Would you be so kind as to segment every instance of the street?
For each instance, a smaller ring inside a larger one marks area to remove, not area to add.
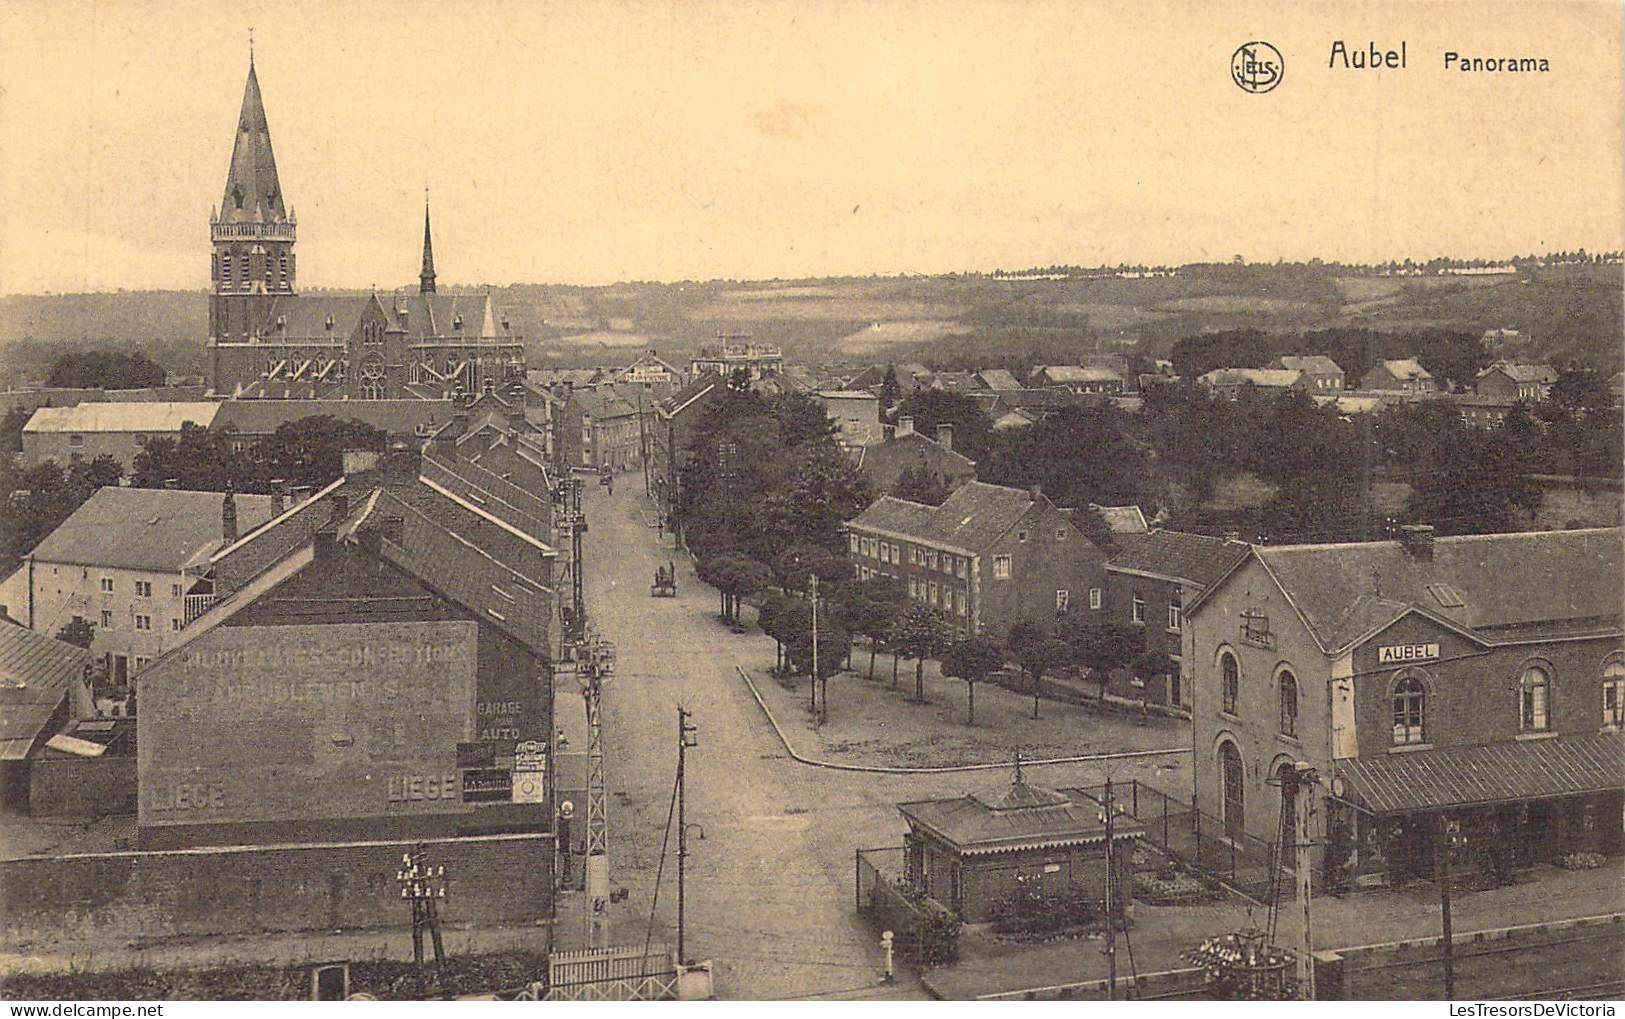
[[[586,485],[585,588],[589,619],[603,637],[618,644],[616,676],[604,687],[611,888],[629,888],[628,900],[612,907],[611,943],[676,942],[676,832],[671,834],[651,935],[648,925],[674,782],[679,704],[691,711],[700,744],[688,753],[686,814],[690,823],[686,955],[694,960],[714,959],[717,997],[763,999],[835,994],[876,985],[884,967],[878,941],[863,924],[854,906],[854,849],[900,845],[905,826],[893,805],[901,801],[962,793],[1008,780],[1001,772],[893,776],[830,771],[795,763],[788,757],[733,667],[772,664],[773,643],[755,629],[737,636],[716,619],[716,594],[695,578],[690,561],[672,550],[671,538],[657,539],[639,478],[624,475],[618,496],[597,485]],[[1104,776],[1098,766],[1083,764],[1043,768],[1038,780],[1055,785],[1100,783]],[[579,704],[570,685],[560,683],[557,708],[574,747],[585,747]],[[586,936],[578,904],[561,906],[559,946],[579,947]],[[656,567],[677,562],[678,597],[651,599],[649,589]],[[879,993],[907,993],[906,984]]]

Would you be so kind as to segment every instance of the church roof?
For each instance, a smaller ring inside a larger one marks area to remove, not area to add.
[[[218,220],[223,223],[241,223],[287,221],[287,215],[279,182],[256,70],[251,59],[228,175]]]

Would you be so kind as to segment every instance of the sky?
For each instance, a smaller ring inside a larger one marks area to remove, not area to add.
[[[400,287],[417,277],[425,185],[430,188],[440,284],[572,283],[983,270],[1053,264],[1180,263],[1211,259],[1355,261],[1625,248],[1622,7],[1610,2],[1077,3],[1073,2],[482,2],[81,3],[76,0],[0,0],[0,293],[207,286],[209,209],[220,201],[247,68],[249,27],[284,194],[298,215],[300,287]],[[1232,52],[1251,39],[1272,42],[1286,63],[1280,86],[1266,94],[1246,93],[1229,78]],[[1445,50],[1468,55],[1546,57],[1547,74],[1465,73],[1444,68]],[[1326,66],[1337,39],[1351,52],[1406,47],[1405,69],[1360,70]]]

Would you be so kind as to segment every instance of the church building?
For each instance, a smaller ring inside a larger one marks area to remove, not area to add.
[[[429,214],[426,200],[421,271],[416,293],[373,293],[364,297],[302,296],[296,291],[296,219],[280,186],[257,75],[252,56],[221,206],[211,214],[210,380],[213,396],[313,399],[443,399],[511,389],[524,383],[524,347],[505,316],[493,310],[489,294],[445,295],[436,292]]]

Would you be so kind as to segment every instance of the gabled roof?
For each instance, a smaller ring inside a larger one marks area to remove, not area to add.
[[[1118,540],[1118,550],[1106,560],[1106,570],[1145,575],[1179,582],[1201,588],[1211,585],[1249,554],[1249,545],[1208,536],[1169,530],[1155,530],[1145,534],[1124,536]]]
[[[1326,355],[1312,354],[1310,355],[1281,355],[1268,367],[1319,374],[1342,374],[1342,369]]]
[[[905,538],[943,546],[966,555],[977,555],[1018,521],[1035,503],[1028,491],[972,481],[968,481],[953,492],[941,506],[934,507],[888,496],[882,497],[851,521],[852,527],[882,531]]]
[[[221,404],[211,401],[193,402],[105,402],[83,403],[70,407],[42,407],[35,411],[24,427],[24,433],[160,433],[179,432],[186,422],[207,428],[214,420]]]
[[[1416,611],[1490,644],[1618,631],[1621,617],[1622,556],[1620,527],[1434,538],[1431,559],[1407,553],[1398,541],[1337,544],[1253,547],[1252,552],[1303,619],[1317,643],[1328,653],[1338,653]],[[1221,587],[1222,581],[1208,588],[1189,606],[1192,611]]]
[[[1124,374],[1114,368],[1103,366],[1081,366],[1057,365],[1055,366],[1044,366],[1035,371],[1033,378],[1046,378],[1056,384],[1072,384],[1113,381],[1124,381]]]
[[[1419,362],[1415,357],[1402,359],[1386,359],[1379,362],[1379,366],[1386,370],[1388,374],[1398,380],[1426,380],[1434,377]]]
[[[1250,385],[1266,388],[1289,388],[1297,383],[1302,374],[1300,370],[1276,369],[1220,368],[1201,375],[1197,380],[1202,384],[1216,387]]]
[[[1478,373],[1476,377],[1482,379],[1497,372],[1504,374],[1513,382],[1550,384],[1556,381],[1557,373],[1549,364],[1522,364],[1506,362],[1496,362]]]
[[[722,376],[714,372],[706,372],[657,403],[655,409],[660,417],[668,419],[681,413],[725,384]]]
[[[395,436],[421,436],[448,422],[462,409],[457,402],[448,400],[393,399],[383,400],[308,400],[234,399],[221,402],[211,428],[217,431],[233,428],[246,435],[270,434],[283,424],[313,416],[330,416],[339,420],[356,420]]]
[[[169,572],[202,560],[227,544],[223,535],[223,493],[114,487],[100,488],[35,548],[31,556],[41,562]],[[272,496],[235,494],[239,535],[245,535],[272,517]]]
[[[1009,390],[1022,388],[1020,383],[1011,372],[1005,369],[987,369],[977,373],[978,377],[986,388],[992,390]]]

